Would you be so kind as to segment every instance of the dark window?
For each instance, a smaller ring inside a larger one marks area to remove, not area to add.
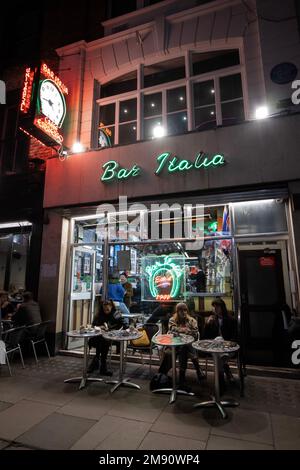
[[[167,116],[167,120],[168,132],[169,135],[175,134],[179,134],[183,133],[187,131],[187,113],[185,112],[181,112],[177,113],[174,113]]]
[[[201,130],[212,128],[216,126],[216,116],[215,107],[213,106],[208,106],[196,109],[195,110],[195,127],[196,129]]]
[[[186,109],[186,91],[185,87],[181,87],[173,89],[167,90],[167,113],[181,110]]]
[[[222,124],[233,124],[237,122],[243,121],[245,119],[244,112],[243,97],[241,75],[239,74],[235,74],[220,78],[221,109],[222,111]]]
[[[170,60],[149,66],[144,66],[144,86],[145,88],[181,79],[185,77],[185,62],[183,57],[178,57],[180,58]]]
[[[114,80],[106,84],[101,85],[100,92],[100,98],[104,98],[120,94],[127,92],[136,90],[137,86],[137,78],[136,71],[133,71]]]
[[[144,117],[149,117],[154,116],[161,115],[162,109],[162,94],[160,93],[154,93],[156,94],[145,95],[144,98]]]
[[[221,101],[228,101],[234,99],[243,97],[242,88],[241,76],[238,72],[238,74],[231,75],[223,77],[220,78],[220,83]]]
[[[135,122],[130,122],[132,123],[123,124],[119,126],[119,144],[124,145],[122,144],[127,144],[135,142],[137,137],[136,133],[137,129],[137,123]]]
[[[239,50],[228,50],[226,51],[222,51],[203,53],[192,53],[192,71],[193,75],[197,75],[214,71],[232,66],[239,65]]]
[[[215,103],[215,98],[214,81],[212,80],[208,80],[208,81],[196,83],[194,85],[194,103],[195,107],[210,105]]]
[[[137,114],[137,100],[138,99],[135,98],[127,100],[121,102],[120,105],[119,118],[119,122],[126,122],[136,120]]]
[[[100,124],[102,127],[102,123],[104,126],[113,125],[115,122],[115,103],[111,103],[111,104],[101,106],[100,109]]]
[[[238,101],[233,101],[224,103],[223,102],[221,106],[222,112],[222,123],[225,124],[231,124],[237,122],[243,121],[245,119],[244,115],[244,111],[243,100],[236,100]]]

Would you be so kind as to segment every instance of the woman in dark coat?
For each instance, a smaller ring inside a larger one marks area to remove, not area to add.
[[[125,325],[125,323],[121,315],[122,314],[117,313],[113,302],[114,301],[110,300],[101,302],[99,307],[99,311],[94,318],[92,325],[97,326],[106,331],[110,330],[119,329]],[[89,347],[92,348],[92,347],[96,348],[96,354],[91,363],[88,369],[88,373],[92,372],[100,367],[100,375],[112,376],[112,372],[107,369],[107,357],[109,349],[110,342],[105,339],[101,336],[98,336],[89,340]],[[101,357],[101,366],[100,363],[100,355]]]

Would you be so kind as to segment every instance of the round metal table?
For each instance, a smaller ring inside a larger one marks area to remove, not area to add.
[[[143,334],[137,331],[131,332],[127,332],[124,330],[115,330],[113,331],[103,332],[102,337],[110,341],[115,341],[120,342],[120,352],[119,375],[119,380],[106,380],[106,384],[114,384],[110,391],[112,394],[116,390],[121,386],[138,389],[140,389],[140,386],[131,382],[129,382],[130,378],[124,378],[124,348],[125,342],[141,338]]]
[[[82,377],[76,377],[64,380],[65,383],[75,383],[80,382],[79,389],[85,388],[88,382],[102,382],[103,378],[89,377],[87,373],[88,363],[88,342],[89,338],[93,338],[101,335],[103,333],[99,330],[94,330],[82,333],[78,330],[71,331],[66,333],[67,337],[78,338],[82,338],[84,341],[84,355],[83,362]]]
[[[194,342],[194,337],[188,335],[182,334],[175,336],[172,334],[160,334],[152,338],[152,342],[157,345],[170,347],[172,351],[172,388],[160,388],[152,391],[156,393],[162,392],[171,394],[169,404],[176,402],[177,394],[182,395],[186,395],[193,396],[194,393],[183,390],[177,388],[176,379],[176,347],[182,346],[190,344]]]
[[[240,347],[237,343],[229,341],[219,340],[201,340],[193,343],[192,345],[195,349],[212,355],[214,362],[214,395],[211,400],[195,404],[194,407],[207,407],[216,406],[219,410],[221,414],[223,419],[227,418],[227,415],[223,407],[232,407],[239,406],[239,402],[235,400],[231,399],[221,400],[220,396],[219,373],[219,362],[222,355],[230,354],[230,353],[238,351]]]

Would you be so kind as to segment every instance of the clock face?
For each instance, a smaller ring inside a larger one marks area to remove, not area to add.
[[[63,95],[57,86],[51,79],[46,79],[41,82],[40,87],[39,94],[40,102],[40,106],[42,114],[49,118],[56,126],[61,127],[65,117],[66,111],[66,105],[65,100]]]

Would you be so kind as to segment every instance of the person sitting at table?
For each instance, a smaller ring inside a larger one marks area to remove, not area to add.
[[[219,336],[223,337],[224,340],[231,341],[236,341],[237,335],[236,321],[228,312],[225,302],[220,298],[216,298],[212,303],[212,314],[213,315],[209,316],[204,328],[204,339],[213,339]],[[224,372],[229,382],[234,382],[234,379],[227,361],[228,356],[224,356],[220,362],[220,388],[223,392],[225,389]]]
[[[105,301],[101,301],[99,307],[99,311],[95,316],[92,323],[93,326],[98,326],[107,331],[121,328],[127,325],[125,323],[121,315],[117,312],[114,304],[112,300]],[[89,374],[100,367],[100,375],[111,376],[113,372],[107,369],[107,357],[109,349],[110,342],[101,336],[97,336],[89,340],[89,347],[92,348],[92,347],[96,348],[96,354],[90,364],[88,370]],[[101,357],[101,365],[100,362],[100,355]]]
[[[193,336],[195,340],[198,338],[198,328],[197,321],[190,315],[186,303],[178,303],[176,306],[174,315],[169,319],[169,333],[182,333],[188,335]],[[186,391],[191,391],[189,387],[185,384],[185,380],[188,358],[191,359],[197,373],[198,380],[201,381],[205,376],[201,370],[199,364],[197,354],[191,344],[176,347],[176,353],[179,357],[180,370],[179,371],[179,389],[182,389]],[[166,348],[161,365],[158,372],[167,375],[172,366],[172,351],[168,348]]]
[[[23,295],[24,302],[18,306],[16,311],[13,315],[11,319],[13,322],[14,326],[18,326],[31,325],[39,323],[42,321],[41,316],[39,304],[33,300],[33,294],[27,291]]]
[[[11,315],[14,311],[14,308],[11,302],[9,302],[8,296],[8,292],[1,290],[0,293],[0,320],[9,320]]]

